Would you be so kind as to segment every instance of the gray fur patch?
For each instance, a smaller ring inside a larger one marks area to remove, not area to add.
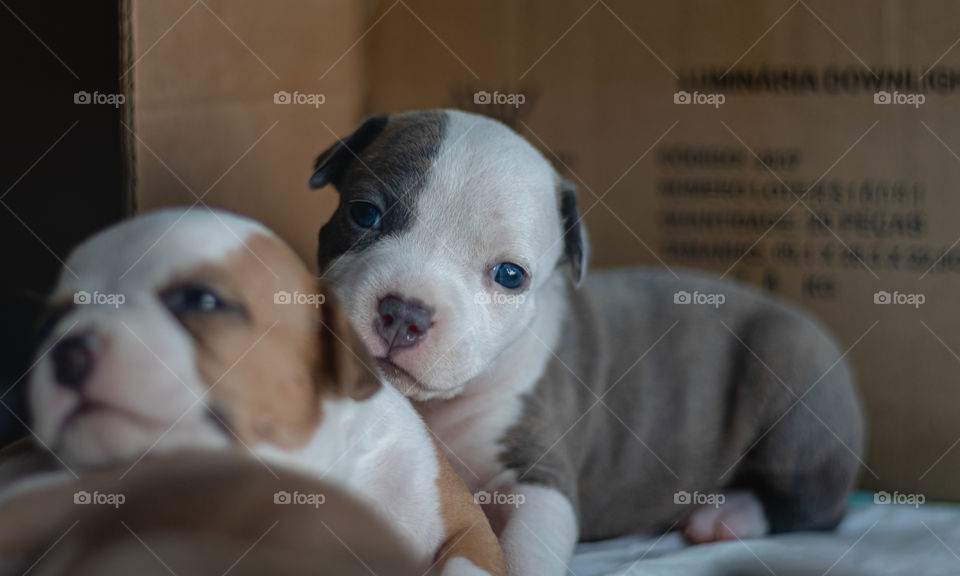
[[[414,218],[413,209],[417,194],[422,188],[426,176],[437,156],[446,133],[447,117],[443,111],[422,111],[392,115],[383,131],[348,166],[339,184],[340,204],[330,220],[319,231],[318,267],[322,272],[335,259],[348,250],[360,251],[387,235],[398,234],[410,227]],[[379,230],[359,228],[350,218],[349,211],[350,202],[359,200],[370,202],[378,206],[383,215]]]
[[[834,434],[859,455],[863,449],[863,424],[850,373],[843,362],[830,369],[842,354],[825,330],[804,313],[749,288],[689,273],[678,279],[664,272],[606,271],[591,275],[581,290],[569,292],[570,309],[556,353],[533,392],[525,398],[524,414],[503,440],[505,466],[515,470],[520,482],[555,486],[569,498],[579,516],[581,540],[603,539],[630,533],[664,530],[690,513],[694,507],[676,503],[673,496],[680,491],[710,493],[733,487],[753,490],[762,500],[773,531],[829,528],[839,520],[860,464]],[[674,293],[683,290],[725,294],[726,302],[720,307],[674,304]],[[803,399],[815,416],[803,406],[790,407],[822,376],[822,381]],[[637,361],[666,332],[665,337]]]

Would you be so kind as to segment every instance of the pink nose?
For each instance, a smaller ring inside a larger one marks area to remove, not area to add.
[[[378,308],[379,316],[376,322],[376,327],[379,334],[390,349],[414,346],[421,340],[425,338],[430,327],[433,311],[417,299],[407,299],[401,296],[389,295],[380,300]]]

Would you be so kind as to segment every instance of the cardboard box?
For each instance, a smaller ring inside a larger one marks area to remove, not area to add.
[[[364,45],[354,43],[365,27],[365,5],[350,0],[263,2],[245,2],[176,0],[155,2],[133,0],[128,7],[132,47],[126,72],[132,85],[130,139],[134,165],[134,202],[137,209],[146,210],[162,206],[203,203],[255,217],[282,233],[307,262],[315,262],[317,224],[327,219],[337,204],[329,192],[313,192],[306,186],[315,157],[340,135],[348,133],[362,114]]]
[[[134,119],[139,136],[187,183],[201,192],[279,118],[280,122],[210,193],[209,202],[254,215],[282,231],[311,262],[316,229],[336,203],[330,192],[310,193],[304,184],[313,156],[333,139],[327,127],[344,136],[366,113],[449,106],[500,116],[532,141],[578,185],[597,266],[641,265],[702,268],[760,285],[812,310],[831,327],[855,368],[872,427],[863,486],[960,500],[954,479],[960,472],[960,419],[954,415],[960,396],[960,332],[951,316],[960,265],[957,180],[960,175],[960,140],[951,121],[960,109],[960,55],[954,27],[960,8],[946,1],[926,2],[922,11],[907,1],[806,2],[743,0],[731,4],[700,1],[668,3],[582,0],[478,3],[420,0],[378,4],[287,2],[208,2],[223,22],[198,5],[160,42],[156,42],[190,2],[134,3],[134,52],[144,55],[135,68]],[[136,152],[140,208],[191,200],[175,177],[141,145]],[[270,100],[277,89],[325,92],[328,102],[318,109],[274,106]],[[317,78],[346,51],[346,55],[322,81]]]

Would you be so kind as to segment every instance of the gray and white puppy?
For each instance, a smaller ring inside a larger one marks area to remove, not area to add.
[[[331,183],[340,191],[339,208],[319,232],[319,268],[337,289],[357,330],[393,383],[411,397],[462,478],[478,495],[499,536],[512,574],[562,574],[576,542],[681,526],[693,542],[753,537],[772,532],[833,527],[842,516],[845,498],[855,482],[865,439],[861,411],[845,356],[820,324],[803,312],[750,288],[690,272],[623,270],[586,274],[588,246],[573,187],[524,139],[498,121],[444,109],[374,117],[319,156],[310,184],[316,189]]]

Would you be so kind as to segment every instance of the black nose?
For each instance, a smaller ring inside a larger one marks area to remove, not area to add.
[[[67,336],[56,345],[51,354],[54,368],[54,374],[58,383],[65,387],[80,390],[94,368],[95,359],[96,337],[90,332],[80,334]]]
[[[415,345],[426,336],[431,324],[432,311],[417,299],[406,299],[399,296],[389,295],[380,300],[378,309],[379,315],[376,326],[380,335],[390,348],[408,347]]]

